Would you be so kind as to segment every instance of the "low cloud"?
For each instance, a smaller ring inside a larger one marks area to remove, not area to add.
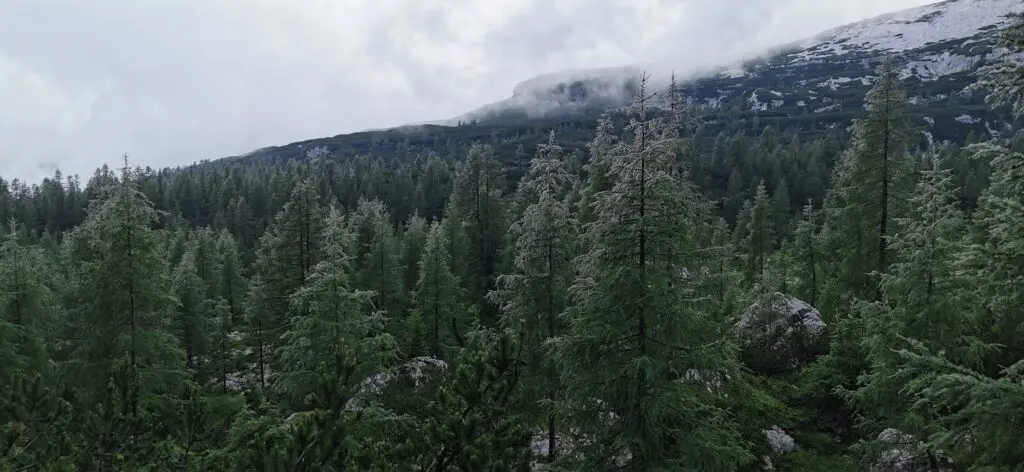
[[[215,0],[148,1],[0,0],[0,177],[38,180],[57,166],[65,172],[87,176],[102,163],[117,164],[126,151],[136,164],[161,167],[244,153],[257,148],[314,137],[448,118],[510,95],[514,84],[537,75],[562,70],[657,62],[697,68],[749,56],[779,44],[803,38],[826,29],[893,10],[931,3],[926,0],[861,0],[854,2],[807,0],[511,0],[306,0],[302,2]]]

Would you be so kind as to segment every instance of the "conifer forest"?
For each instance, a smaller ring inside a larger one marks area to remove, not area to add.
[[[808,135],[770,126],[753,133],[710,131],[674,85],[659,91],[643,82],[628,112],[605,114],[585,144],[564,141],[557,130],[512,155],[497,140],[391,157],[325,155],[279,162],[230,159],[165,170],[133,167],[99,169],[85,182],[58,174],[39,183],[0,179],[0,471],[204,471],[273,472],[326,471],[1024,471],[1024,130],[1011,139],[972,138],[969,143],[923,143],[905,115],[906,93],[893,60],[885,60],[853,129]],[[1024,67],[1017,54],[984,69],[978,80],[991,105],[1024,120]],[[1002,33],[1002,46],[1024,54],[1024,15]]]

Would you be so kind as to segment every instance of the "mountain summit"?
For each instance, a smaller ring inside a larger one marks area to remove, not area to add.
[[[912,104],[948,101],[951,96],[971,101],[966,77],[1000,53],[993,50],[997,30],[1009,21],[1008,13],[1024,10],[1024,3],[1019,0],[947,0],[942,2],[887,14],[836,28],[802,41],[783,46],[762,58],[723,66],[683,78],[684,91],[700,106],[710,109],[779,113],[792,115],[825,114],[860,105],[863,93],[872,83],[875,63],[884,55],[892,55],[902,66],[902,75],[913,87]],[[641,71],[639,66],[563,72],[545,75],[522,82],[514,88],[512,97],[480,108],[451,120],[455,122],[485,121],[510,117],[531,118],[548,117],[624,106],[631,98]],[[977,121],[982,117],[960,117],[960,121]]]

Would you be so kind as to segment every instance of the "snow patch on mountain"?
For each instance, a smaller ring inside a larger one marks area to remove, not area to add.
[[[907,78],[913,76],[925,80],[932,81],[944,76],[969,71],[978,66],[985,56],[966,56],[945,51],[939,54],[931,54],[905,64],[901,72],[901,78]]]
[[[1008,22],[1007,13],[1024,10],[1024,3],[1019,0],[948,0],[943,2],[886,14],[867,20],[839,27],[823,33],[805,44],[806,50],[797,55],[805,59],[838,54],[851,49],[866,49],[882,52],[900,52],[920,48],[930,44],[956,39],[969,38],[988,29],[1001,26]]]

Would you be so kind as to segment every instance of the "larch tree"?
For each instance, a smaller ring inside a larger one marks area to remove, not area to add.
[[[564,412],[569,429],[576,429],[585,437],[575,466],[589,470],[605,470],[617,465],[627,470],[738,470],[749,458],[738,437],[737,426],[724,410],[717,407],[702,383],[685,381],[686,372],[721,372],[735,367],[735,354],[728,344],[717,340],[718,322],[700,308],[695,292],[670,268],[686,267],[688,255],[697,252],[695,229],[705,216],[695,214],[701,208],[694,187],[677,176],[678,131],[673,121],[653,118],[645,76],[630,111],[633,118],[627,130],[632,136],[614,148],[608,158],[611,187],[594,195],[595,220],[582,228],[587,249],[578,263],[579,274],[570,288],[571,304],[565,314],[566,332],[550,342],[565,384]],[[566,459],[576,462],[576,453]]]

